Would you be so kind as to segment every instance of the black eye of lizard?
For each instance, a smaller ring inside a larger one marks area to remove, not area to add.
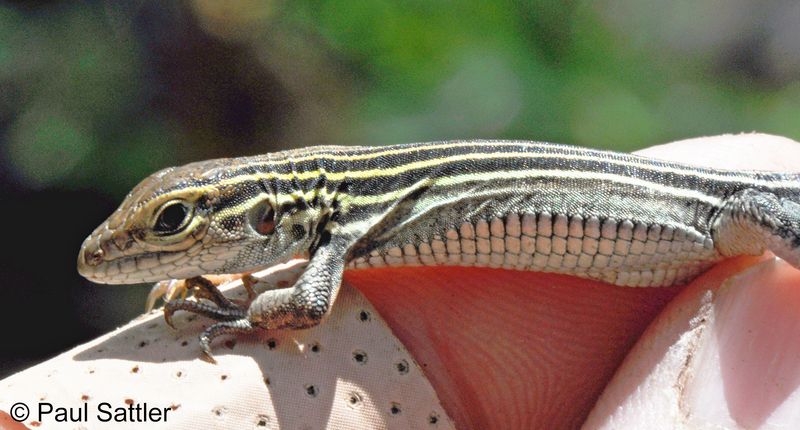
[[[161,233],[173,233],[184,227],[188,218],[189,211],[189,207],[185,204],[181,202],[175,202],[173,203],[168,203],[167,206],[162,209],[157,218],[154,227],[154,231]]]

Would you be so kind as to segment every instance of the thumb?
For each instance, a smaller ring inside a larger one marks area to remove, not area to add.
[[[721,264],[697,280],[673,300],[631,351],[591,413],[584,428],[795,428],[800,418],[800,327],[800,272],[781,260],[770,258],[762,259],[753,265],[753,258],[741,258]]]

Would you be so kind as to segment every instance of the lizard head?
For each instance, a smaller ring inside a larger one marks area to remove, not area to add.
[[[285,202],[279,201],[277,182],[270,174],[242,170],[235,167],[248,164],[242,159],[218,159],[162,170],[145,179],[130,192],[117,210],[84,241],[78,257],[78,272],[94,282],[117,284],[152,282],[168,279],[181,279],[208,274],[247,272],[285,261],[308,250],[314,229],[315,209],[303,201],[303,210],[299,210],[295,198],[283,193]]]

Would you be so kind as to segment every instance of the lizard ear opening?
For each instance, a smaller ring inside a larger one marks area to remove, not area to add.
[[[252,226],[255,231],[262,235],[269,235],[273,233],[275,229],[275,211],[269,201],[265,200],[256,205],[251,211],[250,220]]]

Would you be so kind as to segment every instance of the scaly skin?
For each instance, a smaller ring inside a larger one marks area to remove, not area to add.
[[[242,158],[213,160],[159,171],[134,188],[117,211],[85,240],[78,259],[79,273],[100,283],[135,283],[187,278],[212,304],[172,299],[165,308],[167,319],[176,309],[196,312],[220,321],[201,335],[201,344],[206,355],[213,337],[226,333],[265,329],[304,328],[319,323],[335,299],[345,268],[418,265],[470,265],[564,273],[603,281],[622,286],[664,286],[686,282],[723,257],[772,251],[796,267],[800,266],[800,178],[798,174],[712,170],[629,155],[540,143],[483,141],[477,142],[445,142],[377,148],[320,147]],[[196,278],[203,275],[249,273],[299,256],[311,259],[294,287],[264,291],[245,308],[229,302],[210,284]]]

